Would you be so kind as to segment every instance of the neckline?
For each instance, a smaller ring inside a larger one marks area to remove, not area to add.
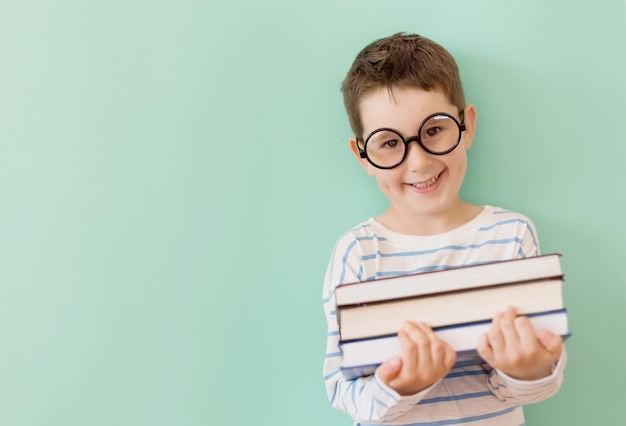
[[[481,212],[472,219],[458,227],[442,233],[431,235],[418,235],[404,234],[391,230],[381,223],[374,217],[369,218],[367,222],[374,230],[377,235],[385,237],[388,240],[401,244],[413,245],[418,242],[421,243],[428,242],[433,244],[440,240],[449,244],[451,241],[464,240],[468,236],[474,234],[476,229],[491,216],[495,208],[489,205],[484,205]]]

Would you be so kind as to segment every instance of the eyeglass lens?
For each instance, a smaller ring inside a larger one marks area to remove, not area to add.
[[[443,154],[448,152],[456,146],[460,139],[461,130],[458,124],[452,117],[445,115],[435,115],[426,119],[422,124],[419,131],[419,140],[423,148],[428,152],[432,154]],[[371,134],[366,141],[365,145],[365,149],[368,159],[375,165],[382,167],[392,167],[397,165],[403,161],[407,147],[403,136],[396,131],[389,129],[380,129]]]

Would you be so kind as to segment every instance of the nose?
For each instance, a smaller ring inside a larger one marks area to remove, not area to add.
[[[412,140],[414,141],[409,142],[406,148],[407,150],[406,156],[405,160],[406,164],[410,171],[421,171],[429,167],[432,163],[432,155],[425,151],[419,144],[416,140]]]

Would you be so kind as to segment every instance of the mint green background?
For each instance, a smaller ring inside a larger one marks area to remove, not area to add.
[[[346,142],[350,134],[338,87],[356,53],[371,40],[399,31],[418,32],[444,44],[459,61],[468,98],[478,109],[480,119],[463,195],[472,202],[498,205],[528,213],[538,227],[544,252],[562,251],[573,336],[567,343],[570,358],[564,386],[556,398],[527,408],[527,425],[579,424],[626,425],[624,406],[626,301],[624,191],[625,186],[626,10],[625,0],[553,1],[263,1],[1,1],[0,10],[0,425],[349,425],[351,420],[328,405],[321,376],[326,330],[321,305],[322,279],[335,239],[350,226],[385,209],[385,200],[351,155]]]

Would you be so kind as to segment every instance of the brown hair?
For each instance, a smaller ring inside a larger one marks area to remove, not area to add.
[[[450,53],[438,44],[427,38],[414,34],[399,33],[373,42],[367,46],[358,54],[344,80],[341,89],[351,128],[357,137],[362,137],[363,125],[361,121],[359,104],[363,96],[372,90],[384,87],[391,91],[396,87],[408,87],[426,90],[441,90],[451,103],[457,106],[460,112],[465,108],[464,95],[457,65]]]

